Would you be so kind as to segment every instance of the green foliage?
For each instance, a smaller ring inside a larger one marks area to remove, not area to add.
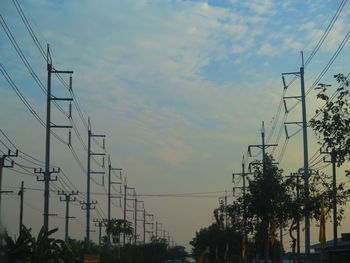
[[[176,247],[169,248],[166,253],[165,255],[166,259],[178,259],[183,260],[190,255],[186,252],[184,247],[182,246],[174,246]]]
[[[200,229],[200,231],[196,233],[196,235],[190,243],[193,248],[192,253],[198,262],[202,256],[208,252],[207,256],[211,262],[224,262],[225,254],[226,254],[227,259],[236,260],[241,259],[242,249],[242,243],[243,237],[242,233],[238,232],[231,228],[224,229],[215,223],[208,227]]]
[[[349,92],[348,88],[349,86],[349,82],[343,74],[339,74],[334,76],[340,85],[336,90],[334,94],[330,96],[327,93],[327,88],[332,85],[319,84],[318,88],[320,91],[316,97],[323,102],[325,105],[316,110],[316,115],[309,121],[319,140],[319,142],[325,150],[335,152],[337,156],[338,166],[342,165],[346,160],[350,160],[350,102],[348,98]]]
[[[5,244],[4,248],[7,262],[32,262],[41,263],[54,262],[64,257],[63,252],[68,253],[71,255],[69,250],[63,241],[58,239],[51,238],[50,236],[58,230],[57,228],[49,231],[44,231],[43,227],[39,232],[37,238],[33,237],[31,234],[31,229],[28,229],[24,226],[22,226],[19,237],[16,240],[12,239],[5,231],[4,241],[5,239]]]
[[[248,221],[252,222],[253,232],[256,243],[256,251],[259,255],[264,250],[265,260],[269,258],[270,242],[272,236],[271,232],[273,228],[273,225],[280,226],[284,224],[288,218],[286,215],[286,204],[290,198],[287,189],[286,183],[283,179],[282,170],[275,165],[272,156],[265,155],[265,168],[258,162],[253,162],[254,175],[249,181],[248,191],[246,195],[247,211],[247,215]]]
[[[128,236],[133,234],[133,230],[131,222],[128,221],[123,219],[116,219],[114,218],[107,222],[106,229],[106,231],[105,229],[107,235],[112,235],[113,237],[117,237],[119,238],[121,234],[124,234]]]
[[[4,234],[4,243],[5,241],[4,253],[8,262],[25,262],[29,260],[31,253],[31,245],[32,237],[29,230],[23,226],[22,225],[21,233],[17,239],[15,240],[10,237],[7,232],[7,230]]]
[[[66,243],[61,240],[50,237],[58,230],[56,229],[46,232],[42,228],[36,238],[31,235],[31,230],[23,226],[20,234],[18,238],[13,240],[6,231],[2,237],[5,246],[0,247],[0,251],[4,252],[0,259],[1,263],[22,263],[27,262],[44,263],[52,263],[61,260],[66,263],[80,263],[84,254],[97,254],[101,255],[101,263],[163,263],[166,258],[181,258],[187,256],[184,247],[178,246],[170,249],[164,239],[160,239],[154,240],[150,243],[142,245],[135,245],[127,244],[123,247],[106,245],[101,247],[93,243],[87,252],[83,241],[71,239]],[[126,225],[126,233],[130,234],[130,228]],[[116,231],[116,235],[123,233]]]

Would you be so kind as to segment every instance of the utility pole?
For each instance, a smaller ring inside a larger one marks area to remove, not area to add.
[[[227,206],[227,190],[225,190],[225,227],[227,230],[228,226],[228,215],[227,211],[228,213]]]
[[[107,220],[109,224],[111,221],[111,198],[119,198],[122,196],[112,196],[111,193],[111,185],[114,184],[122,184],[122,173],[121,175],[122,168],[113,168],[111,164],[110,158],[109,156],[108,174],[108,216]],[[120,177],[119,175],[120,182],[112,182],[111,179],[111,172],[113,171],[120,171]],[[109,244],[111,239],[111,235],[109,232],[108,237],[108,242]]]
[[[280,225],[280,262],[283,262],[283,224],[281,220]]]
[[[243,154],[242,163],[242,172],[240,173],[233,173],[232,176],[232,180],[234,184],[234,177],[237,176],[242,176],[243,182],[243,217],[244,227],[243,244],[246,244],[247,240],[247,220],[246,195],[246,176],[254,173],[250,172],[245,172],[245,165],[244,160],[244,156]],[[247,262],[246,261],[246,256],[244,256],[243,261],[243,263]]]
[[[126,215],[128,211],[134,212],[132,211],[134,210],[128,210],[127,207],[127,202],[128,200],[132,200],[132,201],[135,199],[128,199],[127,197],[128,193],[127,195],[128,190],[135,190],[135,188],[128,187],[126,182],[126,178],[124,178],[125,182],[124,180],[124,226],[125,228],[125,224],[127,220]],[[125,245],[125,240],[126,236],[125,235],[125,231],[123,234],[123,245]]]
[[[146,211],[144,208],[144,234],[143,232],[144,238],[144,243],[146,243],[146,233],[153,233],[153,226],[154,216],[155,215],[146,213]],[[147,222],[147,218],[151,218],[152,222]],[[151,230],[147,230],[147,226],[151,226],[152,229]]]
[[[105,220],[103,219],[99,220],[97,219],[93,219],[94,224],[95,222],[95,227],[99,227],[99,232],[98,237],[99,235],[98,241],[99,239],[98,243],[100,247],[101,245],[101,239],[102,239],[101,235],[101,231],[102,227],[105,222]]]
[[[161,229],[160,227],[160,232],[162,232],[162,224],[157,222],[156,222],[155,237],[157,241],[158,235],[158,225],[160,225]]]
[[[170,234],[167,230],[167,236],[168,246],[170,247],[171,246],[170,241]]]
[[[336,176],[336,171],[337,155],[335,151],[333,150],[330,152],[322,152],[320,149],[320,153],[323,154],[327,154],[331,156],[331,160],[330,161],[326,161],[324,157],[323,160],[323,161],[327,163],[332,163],[332,175],[333,179],[332,186],[332,194],[333,212],[333,246],[336,248],[338,246],[337,229],[338,224],[337,221],[337,195]]]
[[[92,156],[103,156],[106,154],[104,153],[91,152],[91,138],[96,137],[105,139],[105,135],[100,135],[92,133],[90,118],[88,118],[88,146],[87,165],[87,200],[85,201],[81,201],[80,204],[82,205],[82,209],[87,211],[86,212],[86,235],[85,242],[86,248],[90,249],[90,211],[91,209],[95,209],[95,204],[97,204],[97,201],[93,200],[92,202],[90,199],[90,175],[93,174],[104,174],[104,172],[92,171],[91,168],[91,164],[90,160]]]
[[[46,117],[46,135],[45,158],[45,170],[39,169],[34,169],[34,173],[43,173],[43,179],[36,178],[39,181],[44,181],[45,188],[44,189],[44,230],[48,232],[49,226],[49,215],[50,217],[49,208],[49,194],[50,190],[49,185],[50,181],[56,181],[57,177],[51,179],[51,173],[59,173],[61,169],[55,170],[56,169],[50,170],[50,142],[51,128],[72,128],[72,125],[56,125],[52,123],[51,118],[51,101],[72,101],[72,98],[59,98],[52,95],[51,88],[51,74],[70,74],[70,78],[74,71],[61,71],[57,70],[53,67],[52,62],[49,45],[47,45],[47,55],[46,59],[47,63],[47,94]],[[71,80],[69,84],[71,85]],[[71,86],[69,87],[71,90]]]
[[[69,239],[69,219],[74,218],[76,217],[69,216],[69,202],[73,202],[76,201],[76,197],[71,197],[80,193],[77,191],[73,191],[69,192],[65,191],[58,191],[58,193],[56,194],[61,195],[65,197],[60,197],[60,201],[65,202],[66,202],[66,207],[65,226],[65,242],[68,243]]]
[[[143,209],[143,244],[147,243],[146,242],[146,211],[147,210]]]
[[[251,148],[258,148],[262,150],[262,163],[260,163],[262,166],[262,174],[264,178],[266,175],[266,149],[270,147],[274,147],[278,145],[276,144],[266,144],[265,141],[265,133],[264,122],[262,122],[261,137],[262,142],[261,145],[249,145],[248,148],[248,153],[250,157],[252,156],[251,153]],[[267,224],[267,228],[269,224],[269,222],[268,221]],[[257,259],[259,254],[257,252]],[[278,164],[276,163],[271,163],[274,164]],[[250,170],[250,166],[249,164],[249,168]]]
[[[125,227],[126,217],[126,208],[127,210],[126,206],[127,200],[126,202],[127,192],[127,187],[126,178],[123,179],[125,180],[124,187],[124,202],[123,211],[124,225]],[[125,233],[123,233],[123,244],[125,247]]]
[[[297,262],[299,262],[300,258],[300,205],[301,207],[300,198],[300,178],[303,178],[303,175],[299,172],[303,169],[298,169],[300,170],[296,173],[291,173],[290,176],[286,176],[292,178],[296,178],[296,195],[298,211],[297,212],[297,220],[296,218],[297,224],[297,235],[296,239],[297,257]],[[293,253],[295,253],[295,246],[293,249]],[[294,258],[293,261],[294,263]]]
[[[24,181],[21,181],[21,189],[18,194],[19,196],[20,194],[20,212],[19,229],[19,233],[20,235],[21,231],[23,223],[23,204],[24,188]]]
[[[224,220],[225,218],[224,225],[226,230],[227,228],[228,217],[227,208],[227,190],[225,190],[225,196],[221,197],[219,197],[219,201],[220,207],[221,207],[225,208],[222,210],[225,212],[225,216]]]
[[[270,147],[275,147],[279,145],[277,144],[266,144],[265,141],[265,133],[264,122],[262,122],[262,128],[261,132],[262,144],[260,145],[249,145],[248,148],[248,153],[251,158],[251,148],[258,148],[262,150],[262,163],[261,163],[263,167],[263,175],[265,175],[266,165],[266,149]],[[276,164],[275,162],[274,164]]]
[[[6,165],[5,163],[5,159],[9,157],[17,157],[18,155],[18,151],[17,149],[15,153],[10,152],[12,151],[10,150],[9,149],[7,154],[3,154],[0,158],[0,230],[2,227],[2,223],[1,202],[1,194],[9,191],[2,191],[2,178],[3,168],[13,168],[14,164],[14,162],[12,159],[10,165]]]
[[[137,242],[137,220],[138,222],[137,217],[137,202],[138,204],[137,198],[135,193],[134,206],[134,243],[136,246]]]
[[[305,253],[310,255],[310,216],[308,211],[309,203],[309,178],[308,153],[308,147],[307,124],[306,107],[305,92],[304,69],[304,63],[303,52],[301,52],[302,58],[302,65],[299,72],[282,73],[282,77],[284,85],[284,89],[288,88],[285,83],[284,76],[287,75],[292,75],[299,76],[300,78],[301,92],[301,96],[286,97],[284,98],[295,98],[301,101],[302,105],[302,122],[285,122],[285,124],[297,124],[302,125],[303,135],[303,140],[304,174],[304,178],[305,200],[305,208],[306,206],[305,213]],[[285,105],[286,110],[287,112],[286,103]]]
[[[137,243],[137,222],[139,221],[145,221],[141,219],[141,220],[138,219],[138,212],[143,212],[144,210],[144,201],[141,201],[137,200],[136,195],[135,193],[135,209],[134,213],[135,219],[134,225],[135,223],[135,246]],[[138,207],[138,203],[141,203],[142,205],[142,210],[139,210]]]

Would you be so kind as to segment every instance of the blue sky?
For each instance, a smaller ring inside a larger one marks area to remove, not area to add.
[[[19,1],[42,45],[50,42],[55,68],[74,71],[74,90],[85,115],[91,117],[94,131],[107,134],[107,147],[114,164],[123,168],[130,184],[136,187],[138,193],[166,193],[222,191],[231,189],[231,173],[239,169],[242,156],[249,145],[259,143],[260,123],[265,120],[268,133],[282,93],[281,72],[297,71],[301,63],[300,50],[308,57],[327,26],[341,1],[282,1],[264,0],[242,1],[235,0],[215,1],[148,0],[91,1],[55,1],[32,0]],[[211,211],[218,203],[217,198],[175,199],[145,197],[145,207],[156,215],[179,243],[187,245],[197,229],[211,223]],[[26,152],[43,159],[43,131],[20,102],[2,76],[0,82],[1,127]],[[0,36],[1,61],[15,82],[41,116],[45,116],[45,98],[26,70],[2,30]],[[6,0],[0,2],[0,12],[39,77],[46,84],[46,66],[28,34],[12,2]],[[306,84],[308,88],[326,64],[346,34],[349,20],[349,8],[347,4],[324,44],[306,69]],[[52,162],[64,168],[77,186],[85,190],[85,176],[73,160],[68,149],[53,140]],[[297,170],[301,165],[301,138],[300,134],[290,139],[281,167],[288,172]],[[349,47],[345,47],[322,81],[334,83],[331,76],[339,72],[347,73]],[[6,170],[3,181],[5,186],[17,186],[23,177]],[[315,93],[311,92],[308,98],[308,115],[312,116],[316,104]],[[41,210],[40,194],[28,191],[28,198]],[[87,156],[73,135],[73,142],[84,165]],[[54,94],[66,95],[64,88],[56,81],[53,86]],[[11,232],[16,232],[17,223],[12,225],[10,212],[5,219]],[[297,95],[300,89],[296,81],[288,91],[288,95]],[[63,214],[63,206],[52,196],[54,210]],[[288,117],[289,121],[297,120],[301,114],[297,107]],[[58,124],[67,122],[56,110],[53,118]],[[43,187],[33,179],[25,177],[26,184],[35,187]],[[82,238],[81,226],[71,230],[74,237]],[[310,155],[317,146],[310,130]],[[18,205],[15,197],[4,197],[8,205]],[[86,140],[86,134],[74,111],[73,116]],[[39,214],[29,221],[37,231],[36,221],[42,219]],[[77,207],[72,210],[84,222],[84,214]],[[277,159],[284,139],[283,135],[275,152]],[[63,222],[60,218],[53,218],[52,223],[62,226]],[[59,131],[60,136],[67,138],[67,132]],[[104,191],[101,187],[93,185],[95,191]],[[276,141],[277,128],[270,141]],[[105,200],[99,199],[101,206],[105,208]],[[120,210],[116,209],[115,216],[120,215]]]

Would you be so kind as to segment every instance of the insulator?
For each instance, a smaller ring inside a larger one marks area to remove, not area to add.
[[[289,112],[287,106],[286,100],[284,99],[283,101],[286,115],[288,112]]]
[[[72,75],[70,75],[69,86],[69,90],[72,91]]]
[[[73,118],[72,117],[72,105],[70,102],[69,107],[69,119]]]
[[[71,146],[71,129],[69,129],[69,134],[68,138],[69,136],[68,141],[68,145]]]

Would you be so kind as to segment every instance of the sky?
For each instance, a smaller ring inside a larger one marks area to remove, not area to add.
[[[218,199],[228,191],[230,203],[235,200],[232,194],[232,172],[240,172],[243,154],[249,162],[255,159],[246,157],[248,144],[259,144],[262,120],[265,124],[266,135],[269,143],[279,143],[278,147],[269,149],[287,175],[303,166],[301,132],[290,138],[284,152],[285,139],[283,121],[301,121],[300,103],[286,115],[283,107],[278,115],[283,88],[281,73],[300,71],[302,50],[307,61],[342,1],[320,0],[293,1],[259,0],[246,1],[232,0],[209,1],[171,0],[107,0],[99,1],[29,0],[19,2],[40,43],[45,48],[49,42],[54,68],[61,70],[73,70],[73,91],[86,121],[89,116],[93,133],[106,135],[106,151],[110,155],[112,166],[122,168],[129,187],[134,187],[139,200],[143,200],[145,209],[167,230],[177,243],[186,246],[198,230],[212,223],[212,210],[218,206]],[[21,151],[43,161],[45,154],[45,130],[23,104],[1,74],[0,77],[0,128]],[[41,226],[43,205],[43,184],[29,173],[35,165],[18,156],[15,161],[30,168],[4,169],[2,183],[4,189],[16,192],[2,196],[2,215],[5,227],[14,235],[18,232],[19,199],[16,193],[22,179],[28,189],[25,193],[24,222],[36,233]],[[50,226],[59,226],[57,236],[62,238],[64,234],[64,205],[54,191],[61,190],[79,190],[82,194],[77,198],[83,201],[86,188],[86,152],[73,130],[72,146],[83,166],[81,170],[68,146],[53,138],[51,146],[51,163],[65,172],[56,182],[51,182],[50,212],[58,215],[50,218]],[[24,96],[41,118],[45,120],[46,98],[25,67],[2,28],[0,32],[0,62]],[[305,88],[311,90],[307,97],[307,116],[310,120],[318,104],[312,85],[327,64],[348,32],[349,8],[347,3],[325,41],[305,69]],[[41,81],[46,86],[46,63],[32,40],[11,0],[2,0],[0,4],[0,12],[26,58]],[[336,85],[332,75],[339,73],[348,74],[349,48],[346,44],[319,82]],[[107,213],[107,198],[101,175],[93,175],[92,198],[98,201],[98,209],[93,211],[93,218],[104,218]],[[70,221],[70,236],[81,240],[85,234],[85,212],[80,209],[79,203],[72,203],[71,214],[77,218]],[[87,143],[87,132],[74,106],[72,118],[85,144]],[[69,96],[69,91],[54,77],[51,90],[55,96]],[[58,125],[69,124],[69,120],[53,105],[52,122]],[[300,81],[298,77],[288,88],[286,96],[300,95]],[[309,157],[319,148],[313,132],[309,128]],[[122,217],[119,199],[113,199],[112,217]],[[317,222],[313,222],[311,244],[318,242]],[[171,197],[161,195],[182,193],[204,193],[199,196]],[[64,141],[68,142],[68,130],[54,130]],[[101,157],[96,157],[97,161],[92,163],[92,170],[101,171]],[[1,151],[5,151],[11,146],[1,134]],[[345,218],[339,232],[347,231],[350,225],[349,218]],[[343,170],[348,168],[346,163],[338,172],[339,181],[345,181]],[[91,143],[93,151],[101,151],[101,141]],[[289,135],[300,130],[298,126],[288,126]],[[68,112],[68,102],[58,102],[64,110]],[[327,235],[331,238],[331,227],[328,222]],[[292,106],[296,102],[288,99],[287,106]],[[97,243],[97,231],[91,237]],[[289,242],[287,238],[284,243],[289,251]],[[315,161],[314,167],[324,165]],[[61,75],[68,82],[69,76]],[[253,151],[258,159],[259,151]],[[330,173],[329,166],[323,171]],[[289,75],[287,83],[294,78]],[[69,184],[66,175],[75,187]]]

